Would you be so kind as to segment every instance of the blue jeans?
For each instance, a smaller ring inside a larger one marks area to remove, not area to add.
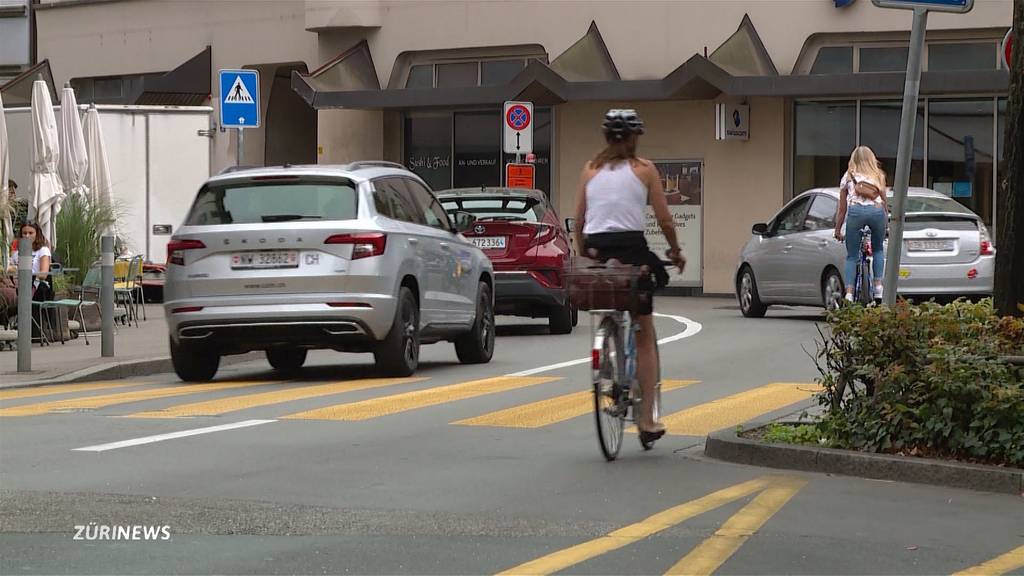
[[[856,204],[852,204],[847,211],[845,240],[847,248],[847,257],[845,263],[845,278],[847,288],[852,290],[860,255],[861,231],[865,226],[870,227],[873,253],[873,266],[872,273],[875,280],[880,283],[884,273],[884,254],[883,245],[886,226],[886,214],[884,208]]]

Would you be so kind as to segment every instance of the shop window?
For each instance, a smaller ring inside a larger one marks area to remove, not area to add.
[[[979,215],[987,225],[992,225],[993,207],[993,177],[994,143],[993,126],[994,103],[992,99],[964,101],[930,101],[928,135],[929,140],[928,171],[929,188],[950,196]]]
[[[892,187],[895,177],[900,125],[902,113],[902,101],[862,101],[860,116],[861,121],[860,136],[860,144],[870,147],[881,162],[887,178],[888,185]],[[924,108],[920,105],[917,115],[910,174],[910,186],[922,186],[924,182],[924,139],[925,121]]]
[[[455,147],[453,179],[453,187],[457,188],[491,186],[500,186],[502,181],[501,160],[501,110],[482,112],[456,112],[454,119]]]
[[[441,64],[436,64],[437,74],[437,88],[460,87],[478,86],[478,62],[467,62],[465,63]]]
[[[406,88],[432,88],[434,81],[434,65],[416,65],[411,67],[408,79],[406,84]]]
[[[852,101],[836,102],[798,102],[795,106],[795,117],[793,178],[796,194],[817,187],[836,187],[847,167],[849,156],[856,144],[856,103]]]
[[[404,138],[406,166],[419,176],[433,189],[444,189],[451,187],[452,169],[451,155],[452,149],[452,113],[418,113],[406,116],[404,126]]]
[[[829,46],[820,48],[811,69],[810,74],[832,74],[853,73],[853,46]]]
[[[988,70],[996,68],[996,44],[991,42],[981,43],[954,43],[928,44],[928,71]]]
[[[514,59],[512,60],[503,60],[487,61],[481,62],[481,85],[496,85],[505,84],[509,82],[525,68],[525,59]]]
[[[898,72],[906,70],[909,49],[906,45],[897,47],[861,47],[859,50],[859,72]]]

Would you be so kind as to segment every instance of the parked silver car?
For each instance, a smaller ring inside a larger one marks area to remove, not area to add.
[[[839,188],[819,188],[802,193],[787,204],[766,224],[754,224],[753,234],[742,250],[735,275],[735,289],[744,317],[762,317],[770,304],[812,305],[829,308],[838,306],[844,294],[843,268],[846,255],[845,244],[834,239],[833,235],[839,196]],[[987,229],[978,216],[948,196],[923,188],[911,188],[907,198],[903,246],[899,273],[898,294],[906,296],[989,296],[993,289],[995,250]]]
[[[340,166],[289,166],[236,170],[212,177],[201,187],[185,222],[168,245],[164,307],[170,333],[170,350],[176,373],[185,381],[207,381],[216,374],[220,356],[264,349],[271,365],[280,371],[301,368],[309,348],[374,353],[378,367],[388,374],[409,375],[417,369],[420,343],[454,341],[458,358],[465,363],[488,363],[494,349],[493,267],[483,252],[463,237],[422,179],[395,163],[363,162]],[[459,213],[461,227],[470,225],[473,217]]]

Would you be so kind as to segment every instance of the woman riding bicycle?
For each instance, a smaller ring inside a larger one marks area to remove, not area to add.
[[[843,224],[847,220],[845,239],[847,250],[845,265],[846,301],[853,302],[854,281],[861,249],[860,231],[867,225],[871,231],[871,245],[873,249],[872,272],[874,283],[874,299],[881,299],[883,294],[882,280],[884,268],[884,252],[882,248],[888,220],[888,208],[886,194],[886,175],[872,150],[866,146],[859,146],[852,152],[846,172],[840,181],[840,197],[834,235],[837,240],[844,241]]]
[[[651,252],[644,237],[647,204],[651,205],[662,231],[670,246],[667,256],[681,271],[685,264],[675,233],[675,224],[667,205],[659,172],[653,163],[636,155],[637,139],[643,132],[644,124],[634,110],[613,109],[607,112],[602,127],[608,146],[584,166],[577,195],[575,231],[576,245],[583,247],[586,254],[604,261],[613,259],[623,263],[647,267],[639,282],[640,302],[635,319],[641,328],[637,335],[638,377],[642,394],[642,409],[638,427],[641,432],[657,435],[664,434],[665,427],[653,418],[653,401],[658,369],[657,344],[653,316],[653,294],[655,286],[650,274],[656,275],[659,285],[667,284],[668,275],[660,258]]]

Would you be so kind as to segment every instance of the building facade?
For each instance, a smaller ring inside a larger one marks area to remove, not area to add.
[[[44,0],[35,7],[39,61],[47,60],[57,87],[70,80],[84,103],[218,104],[215,76],[220,68],[259,68],[264,124],[245,133],[246,164],[336,163],[377,157],[402,162],[436,188],[501,184],[503,164],[513,159],[501,150],[502,103],[509,100],[533,101],[537,186],[549,194],[563,217],[572,215],[581,166],[603,146],[599,123],[606,108],[635,107],[648,125],[639,152],[659,163],[692,267],[679,283],[711,293],[732,293],[737,255],[755,222],[764,222],[793,195],[811,187],[837,185],[851,150],[859,143],[874,147],[890,175],[894,170],[911,13],[877,8],[868,0],[839,3],[829,0],[583,2],[321,0],[269,2],[144,0]],[[932,14],[929,18],[911,181],[952,195],[994,224],[1008,77],[998,46],[1010,25],[1012,0],[978,0],[967,15]],[[213,170],[235,163],[234,133],[215,130],[211,149]]]

